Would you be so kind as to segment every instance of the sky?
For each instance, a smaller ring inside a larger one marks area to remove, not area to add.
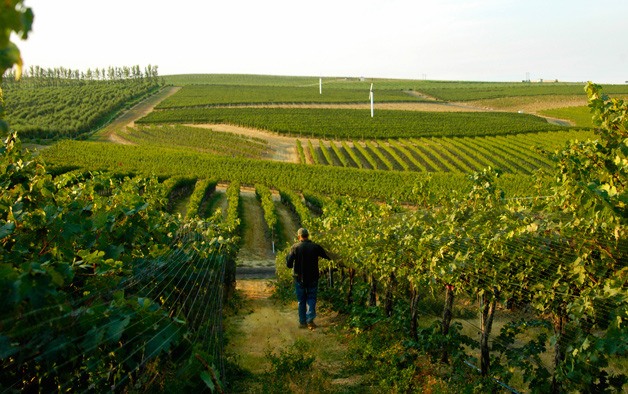
[[[33,30],[26,41],[17,40],[25,66],[62,67],[82,70],[112,66],[158,65],[160,75],[198,73],[254,74],[483,81],[520,81],[527,78],[576,82],[621,83],[628,81],[628,22],[628,0],[462,0],[175,0],[24,0],[24,4],[33,9],[35,16]]]

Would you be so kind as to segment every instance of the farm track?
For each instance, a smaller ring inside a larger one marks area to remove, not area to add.
[[[265,392],[264,387],[274,387],[280,382],[272,381],[278,377],[266,373],[273,369],[268,355],[271,351],[276,356],[283,352],[290,351],[296,343],[300,343],[316,359],[307,374],[291,384],[287,382],[292,392],[328,392],[333,393],[356,392],[375,392],[371,387],[363,383],[364,377],[353,373],[349,368],[347,360],[348,348],[346,337],[340,334],[342,319],[337,313],[319,308],[316,331],[298,329],[297,308],[296,301],[283,303],[270,297],[273,291],[273,283],[267,280],[242,279],[236,281],[236,288],[242,296],[244,304],[240,312],[226,319],[225,325],[229,341],[225,349],[226,353],[234,358],[240,367],[248,372],[237,380],[229,382],[229,392],[236,393]]]
[[[267,229],[262,208],[255,196],[255,190],[248,188],[242,188],[240,193],[242,212],[241,216],[242,220],[242,243],[236,261],[237,266],[258,267],[272,267],[274,270],[274,256],[271,245],[271,241]]]
[[[296,141],[297,137],[292,137],[282,136],[278,134],[257,129],[249,128],[226,124],[186,124],[186,126],[193,127],[210,129],[214,131],[232,133],[254,138],[260,138],[267,141],[272,151],[271,155],[268,159],[279,161],[298,163],[299,159],[296,150]]]
[[[242,311],[228,317],[224,322],[229,340],[225,350],[230,355],[234,355],[239,366],[250,373],[237,381],[228,381],[230,392],[260,392],[260,381],[271,367],[268,351],[272,351],[276,354],[291,349],[295,342],[305,343],[310,353],[317,358],[311,368],[323,377],[316,384],[323,383],[330,392],[342,392],[346,389],[353,389],[361,384],[362,376],[352,374],[348,369],[345,361],[348,350],[345,338],[337,333],[342,322],[339,315],[319,306],[316,331],[298,329],[297,306],[294,300],[284,303],[273,299],[275,271],[274,259],[262,208],[255,196],[255,189],[241,186],[240,195],[242,209],[240,215],[243,225],[241,249],[237,257],[236,278],[236,288],[242,297]],[[274,192],[273,196],[282,231],[278,238],[284,245],[294,238],[298,225],[295,215],[280,201],[278,193]],[[219,183],[216,188],[213,209],[227,210],[227,200],[223,198],[228,185]],[[179,209],[184,209],[189,199],[184,197],[178,204]]]
[[[107,141],[120,144],[129,145],[133,143],[125,139],[123,135],[125,131],[126,127],[133,127],[135,121],[151,112],[155,106],[168,97],[179,91],[182,87],[166,87],[155,94],[147,98],[128,110],[103,129],[95,134],[93,139],[100,141]]]

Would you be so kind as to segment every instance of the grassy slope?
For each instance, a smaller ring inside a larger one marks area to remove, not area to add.
[[[591,115],[588,107],[584,106],[578,106],[576,107],[554,108],[541,111],[539,113],[546,116],[555,118],[568,120],[578,127],[590,128],[594,127]]]

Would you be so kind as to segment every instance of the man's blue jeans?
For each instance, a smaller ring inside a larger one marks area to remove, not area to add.
[[[298,282],[295,282],[295,287],[298,304],[298,312],[300,325],[310,323],[315,319],[316,315],[317,284],[306,286]]]

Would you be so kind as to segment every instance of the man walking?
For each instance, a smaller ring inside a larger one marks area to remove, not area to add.
[[[286,258],[287,268],[293,268],[293,275],[295,279],[295,286],[298,303],[299,327],[312,330],[316,328],[314,321],[316,314],[316,302],[319,274],[318,258],[320,257],[331,260],[324,249],[319,245],[309,240],[309,232],[304,228],[300,228],[297,233],[299,242],[294,244]]]

